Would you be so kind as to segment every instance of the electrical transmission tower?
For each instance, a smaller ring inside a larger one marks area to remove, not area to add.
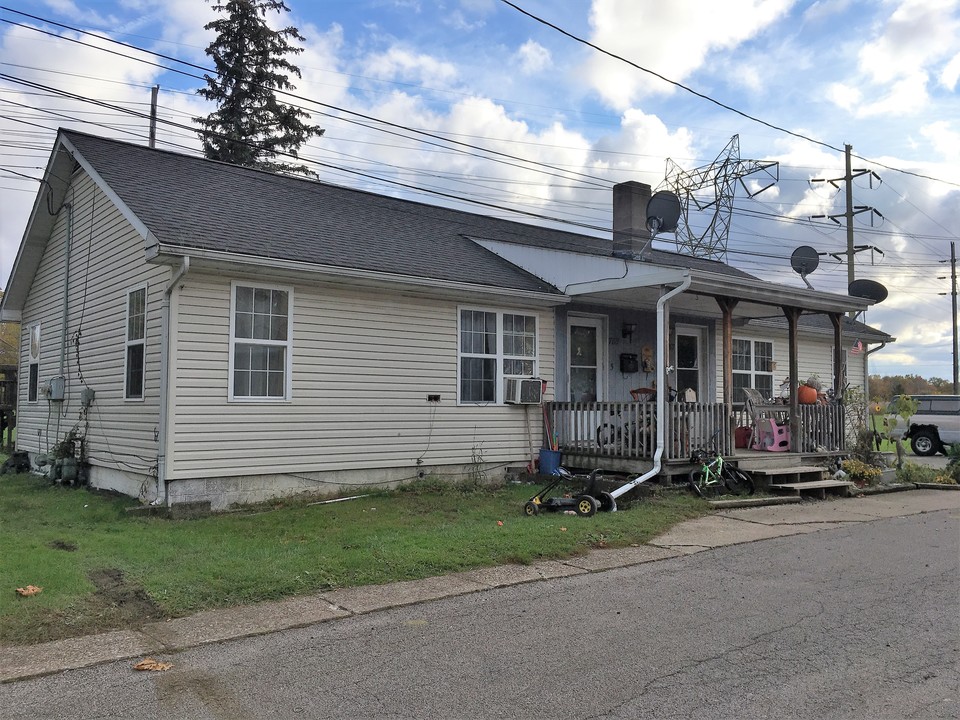
[[[734,198],[737,184],[742,186],[748,197],[753,197],[776,184],[779,178],[779,164],[775,161],[742,160],[740,156],[739,135],[734,135],[720,154],[711,164],[691,170],[685,170],[668,158],[665,179],[659,188],[672,190],[681,201],[681,215],[676,232],[677,252],[697,257],[725,260]],[[713,211],[703,232],[698,232],[692,225],[692,215]],[[753,175],[759,175],[761,188],[751,191],[745,180]]]

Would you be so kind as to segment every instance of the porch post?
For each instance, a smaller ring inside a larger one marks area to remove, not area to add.
[[[835,393],[842,395],[846,380],[842,342],[841,313],[830,313],[829,316],[834,329],[834,350],[833,369],[834,373],[833,386]],[[842,400],[842,397],[838,396],[838,400]]]
[[[723,400],[724,404],[729,405],[733,402],[732,397],[733,376],[732,371],[732,345],[733,323],[733,311],[740,300],[728,297],[715,297],[722,312],[722,342]]]
[[[783,306],[782,310],[788,321],[788,328],[789,348],[788,352],[790,395],[790,429],[791,441],[790,452],[799,452],[800,424],[798,394],[798,366],[799,362],[798,343],[798,320],[802,312],[800,308]]]
[[[722,394],[724,409],[727,417],[727,421],[723,440],[726,452],[732,451],[735,445],[735,430],[736,422],[732,408],[733,379],[732,356],[733,311],[739,301],[735,298],[725,297],[715,297],[722,312]]]

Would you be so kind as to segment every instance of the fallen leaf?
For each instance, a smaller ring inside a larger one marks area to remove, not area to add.
[[[148,657],[133,665],[133,669],[140,671],[165,671],[173,667],[172,663],[161,662],[149,657]]]
[[[567,528],[565,527],[561,527],[560,530],[562,532],[566,532],[567,530]]]
[[[19,595],[26,597],[35,595],[40,593],[44,588],[32,585],[28,585],[25,587],[17,588],[16,591]]]
[[[504,523],[502,521],[498,520],[497,523],[498,526],[503,526]]]

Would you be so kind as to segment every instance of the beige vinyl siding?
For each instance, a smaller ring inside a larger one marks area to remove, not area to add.
[[[810,335],[801,333],[799,337],[798,358],[798,381],[805,382],[813,373],[818,376],[824,389],[833,388],[833,337]],[[773,342],[773,359],[775,363],[773,388],[776,394],[780,385],[789,376],[789,342],[785,332],[775,335],[769,334],[765,335],[752,331],[748,333],[733,332],[735,338]],[[847,359],[847,381],[851,387],[863,387],[864,377],[864,365],[862,360],[856,360],[863,355],[851,355],[846,350],[844,355]],[[716,364],[717,402],[722,401],[723,374],[722,355],[722,334],[718,328],[714,348],[718,359]],[[844,345],[847,349],[855,340],[844,336]]]
[[[541,416],[539,407],[489,406],[457,406],[458,309],[463,303],[332,284],[293,284],[293,358],[292,397],[287,401],[229,401],[229,319],[231,278],[190,272],[175,299],[176,315],[175,406],[172,410],[173,453],[169,469],[170,479],[217,475],[346,470],[409,467],[411,477],[416,475],[418,458],[424,466],[470,463],[475,451],[487,463],[516,462],[530,456],[528,432],[536,449],[541,443]],[[552,382],[554,360],[553,311],[506,304],[492,308],[537,315],[539,374]],[[440,394],[440,404],[427,403],[427,394]],[[236,278],[256,287],[257,280]]]
[[[87,175],[78,172],[67,197],[73,208],[73,235],[71,248],[65,375],[67,379],[66,399],[57,424],[56,406],[41,397],[37,403],[20,402],[18,447],[35,452],[46,452],[75,425],[86,434],[88,455],[92,464],[137,474],[148,473],[157,456],[155,433],[158,420],[161,306],[163,289],[170,269],[145,263],[143,240]],[[42,323],[40,384],[59,373],[68,212],[64,207],[59,214],[23,311],[25,329],[38,320]],[[124,401],[124,376],[127,291],[147,284],[144,400]],[[84,421],[80,421],[81,371],[85,385],[96,392],[95,400]],[[27,373],[21,375],[21,396],[26,399]],[[74,337],[80,329],[79,349]],[[23,367],[28,361],[24,344]]]

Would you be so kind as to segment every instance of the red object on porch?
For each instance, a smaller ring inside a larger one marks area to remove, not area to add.
[[[748,447],[752,431],[751,426],[742,426],[736,428],[734,433],[735,447],[744,449]]]

